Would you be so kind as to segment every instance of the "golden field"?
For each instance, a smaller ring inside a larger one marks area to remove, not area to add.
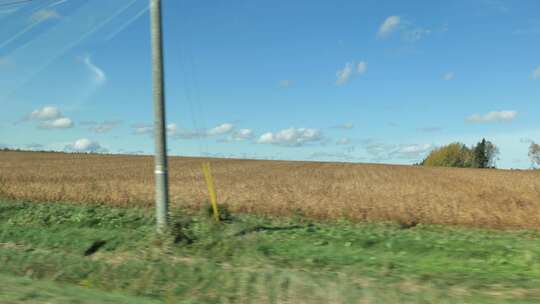
[[[169,164],[171,204],[197,208],[207,201],[208,194],[201,167],[202,161],[210,161],[220,204],[226,204],[231,211],[269,215],[291,215],[300,214],[319,219],[347,219],[359,221],[391,221],[501,228],[540,228],[540,171],[524,171],[417,167],[392,165],[220,159],[170,157]],[[26,152],[9,152],[0,152],[0,197],[45,202],[61,201],[87,203],[106,203],[121,206],[153,206],[153,158],[148,156],[104,155]]]

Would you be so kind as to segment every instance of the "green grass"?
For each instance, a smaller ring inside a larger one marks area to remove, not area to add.
[[[0,300],[7,303],[40,303],[41,297],[58,298],[54,303],[71,303],[70,297],[80,297],[78,304],[98,294],[104,297],[93,303],[107,303],[109,298],[134,303],[225,303],[357,303],[363,299],[368,303],[538,303],[540,299],[540,233],[532,231],[499,231],[420,225],[406,230],[394,224],[354,224],[347,222],[310,222],[300,217],[293,219],[264,218],[237,214],[230,221],[216,224],[205,213],[189,214],[181,210],[173,210],[174,227],[162,238],[154,234],[153,210],[123,209],[92,205],[38,204],[0,201],[0,281],[9,283],[0,287]],[[95,254],[84,256],[85,251],[97,241],[106,242]]]
[[[67,304],[75,303],[84,304],[106,303],[115,304],[156,304],[161,303],[160,301],[131,296],[124,295],[117,293],[104,293],[100,291],[67,284],[63,284],[47,281],[34,280],[27,278],[1,274],[0,277],[0,303],[6,304],[27,303],[31,303],[40,304],[44,303]]]

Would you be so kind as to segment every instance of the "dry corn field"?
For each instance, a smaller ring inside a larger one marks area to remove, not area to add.
[[[540,228],[540,172],[528,171],[435,168],[389,165],[217,159],[171,157],[169,165],[171,204],[197,208],[206,203],[208,194],[201,168],[202,161],[210,161],[220,204],[225,204],[231,211],[267,215],[292,215],[299,214],[318,219],[348,219],[358,221],[388,221],[444,224],[496,228]],[[153,206],[153,158],[148,156],[102,155],[26,152],[0,152],[0,197],[45,202],[107,203],[119,206]]]

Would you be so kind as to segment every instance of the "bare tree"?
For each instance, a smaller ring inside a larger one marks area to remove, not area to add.
[[[529,151],[528,155],[532,163],[532,165],[533,167],[540,166],[540,145],[532,141],[529,147]]]

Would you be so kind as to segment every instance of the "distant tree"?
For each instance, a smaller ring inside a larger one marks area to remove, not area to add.
[[[487,160],[488,158],[487,167],[490,168],[495,168],[496,166],[496,161],[499,154],[499,150],[497,146],[496,146],[491,142],[490,141],[486,141],[485,146],[485,153]]]
[[[486,140],[482,138],[482,141],[477,144],[474,148],[474,156],[473,167],[478,168],[486,168],[488,164],[488,160],[485,152],[486,148]]]
[[[458,167],[470,167],[472,160],[472,152],[464,144],[456,142],[436,149],[431,152],[421,163],[421,165],[426,166]]]
[[[477,168],[494,168],[499,150],[492,142],[482,139],[483,140],[470,148],[463,144],[458,142],[452,143],[438,148],[434,150],[419,164],[425,166],[461,167],[464,168],[472,167]]]
[[[528,155],[531,161],[532,165],[532,167],[540,166],[540,145],[534,142],[532,142],[529,147],[529,151]]]
[[[477,145],[473,147],[473,151],[474,156],[472,164],[472,167],[479,168],[490,168],[495,167],[495,163],[497,159],[497,155],[499,154],[499,150],[492,142],[488,141],[484,137]]]

